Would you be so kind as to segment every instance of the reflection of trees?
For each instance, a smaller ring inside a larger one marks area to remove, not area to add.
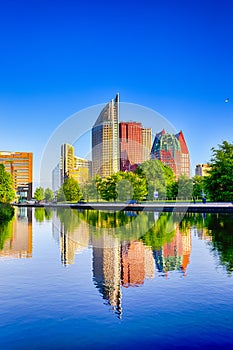
[[[73,233],[75,229],[79,226],[81,222],[80,213],[77,211],[69,208],[65,209],[61,208],[58,208],[57,211],[57,215],[64,227],[64,232],[67,233]]]
[[[116,237],[121,241],[128,241],[140,239],[147,245],[153,247],[160,247],[167,241],[171,240],[174,235],[174,224],[171,213],[161,213],[157,218],[153,212],[138,212],[140,213],[119,211],[120,212],[111,212],[91,210],[83,211],[77,214],[80,218],[88,223],[91,227],[91,232],[96,236],[101,236],[103,231],[101,230],[107,231],[111,236]]]
[[[224,214],[211,214],[206,219],[206,224],[212,238],[212,242],[211,243],[213,247],[213,251],[217,252],[219,256],[221,264],[226,267],[228,273],[233,273],[233,242],[232,221],[233,223],[232,215]]]
[[[42,223],[44,221],[45,217],[45,212],[44,208],[42,208],[38,207],[40,208],[35,208],[35,217],[36,221]]]
[[[35,208],[35,217],[36,221],[42,223],[45,219],[47,220],[51,220],[53,216],[53,213],[54,215],[53,209],[49,208],[45,208],[39,207],[40,208]]]
[[[53,209],[49,208],[45,208],[44,211],[45,209],[45,219],[47,220],[51,220],[53,217],[54,213]]]
[[[183,236],[187,236],[190,232],[191,227],[195,227],[200,230],[206,229],[212,237],[213,249],[219,254],[221,263],[225,266],[229,272],[233,270],[233,237],[231,233],[232,227],[232,219],[231,215],[215,214],[187,213],[184,217],[182,213],[170,213],[136,212],[124,212],[126,211],[113,212],[90,210],[79,211],[71,209],[66,209],[58,208],[57,213],[60,220],[63,225],[64,232],[71,233],[80,226],[81,222],[85,225],[89,225],[89,231],[93,238],[101,237],[103,232],[111,237],[115,237],[120,242],[129,242],[133,240],[141,240],[147,246],[152,247],[153,251],[158,251],[167,243],[171,242],[175,234],[175,227],[178,224],[180,232]]]
[[[203,229],[205,226],[205,222],[203,218],[203,214],[199,213],[186,213],[184,217],[183,213],[178,213],[178,212],[173,214],[173,221],[179,223],[179,228],[183,234],[186,234],[190,229],[190,228],[195,226],[198,229]],[[206,214],[206,217],[213,215],[211,214]]]
[[[154,218],[153,213],[146,213],[142,212],[138,213],[134,213],[121,211],[117,212],[95,211],[96,210],[90,211],[84,211],[80,213],[80,217],[84,220],[90,225],[90,229],[91,233],[95,236],[101,236],[103,232],[108,232],[109,235],[113,237],[117,237],[119,241],[124,240],[135,240],[139,238],[145,232],[154,224]]]
[[[175,231],[173,218],[171,213],[161,213],[157,221],[156,222],[141,238],[145,245],[152,247],[152,250],[162,248],[165,243],[169,242],[173,239]],[[152,213],[147,213],[150,214],[154,214]]]
[[[12,219],[14,215],[14,209],[10,204],[6,204],[0,203],[0,247],[1,251],[3,249],[5,241],[9,238],[11,237],[13,228],[12,222],[13,223]]]
[[[4,247],[4,244],[6,240],[10,238],[12,236],[13,228],[13,224],[12,226],[13,221],[5,221],[0,223],[0,249],[1,251]]]
[[[187,213],[180,222],[179,219],[179,212],[174,215],[174,220],[179,222],[179,227],[182,233],[186,233],[190,228],[194,226],[198,229],[204,229],[204,228],[208,231],[208,235],[212,237],[212,241],[210,244],[215,252],[219,255],[220,261],[221,264],[226,267],[226,269],[230,274],[233,270],[233,245],[232,222],[232,216],[228,214],[213,214],[209,213],[204,215],[201,213]]]

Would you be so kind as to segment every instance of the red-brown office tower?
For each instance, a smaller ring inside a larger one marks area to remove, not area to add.
[[[120,122],[119,125],[120,147],[120,171],[127,171],[134,170],[137,164],[142,163],[142,124],[137,122]]]

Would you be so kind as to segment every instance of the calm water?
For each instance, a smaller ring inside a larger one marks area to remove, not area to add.
[[[169,349],[173,348],[198,349],[204,348],[221,349],[233,348],[233,219],[231,215],[196,214],[183,216],[165,213],[121,213],[89,211],[79,211],[67,209],[52,210],[17,208],[14,220],[6,225],[0,225],[0,302],[1,306],[0,329],[0,349],[115,349],[146,348]]]

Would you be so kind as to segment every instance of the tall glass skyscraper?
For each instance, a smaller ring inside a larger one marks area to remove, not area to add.
[[[94,125],[92,129],[92,175],[94,176],[98,174],[102,177],[105,177],[119,171],[120,167],[119,154],[119,94],[117,94],[114,100],[113,99],[104,107]]]

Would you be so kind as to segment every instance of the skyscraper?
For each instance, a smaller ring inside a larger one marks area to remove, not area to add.
[[[32,172],[33,154],[26,152],[14,152],[0,151],[0,163],[4,164],[6,171],[12,175],[13,180],[14,188],[17,194],[23,199],[32,199]]]
[[[150,159],[150,154],[152,146],[152,129],[150,128],[142,128],[142,162],[146,161]]]
[[[153,144],[151,152],[151,159],[158,159],[163,163],[171,168],[174,172],[177,178],[181,175],[186,175],[190,178],[190,158],[189,153],[182,131],[175,135],[167,134],[164,129],[161,132],[156,134]]]
[[[63,144],[61,147],[61,151],[60,170],[61,176],[60,174],[61,179],[60,183],[63,184],[67,177],[73,178],[79,182],[79,183],[83,183],[87,181],[88,181],[89,177],[91,174],[91,161],[85,159],[74,155],[74,148],[72,145],[68,144]],[[53,177],[54,177],[53,181],[54,185],[58,182],[56,178],[57,172],[57,167],[56,167],[53,172]]]
[[[61,184],[61,173],[60,164],[58,163],[54,169],[52,171],[52,189],[54,192],[58,190],[60,188]]]
[[[179,132],[179,133],[175,135],[179,142],[181,150],[180,161],[180,168],[178,172],[179,175],[184,174],[182,175],[187,175],[187,177],[190,177],[190,157],[187,145],[182,131]]]
[[[73,171],[74,167],[74,148],[72,145],[68,144],[62,144],[61,149],[61,183],[62,185],[68,176],[69,178],[69,173]]]
[[[134,165],[142,163],[142,124],[137,122],[120,122],[119,125],[120,148],[120,170],[125,171],[127,170],[130,171]]]
[[[94,125],[92,129],[92,169],[93,175],[99,175],[103,177],[107,176],[119,171],[120,167],[119,156],[119,94],[117,94],[115,99],[113,99],[104,107]]]

